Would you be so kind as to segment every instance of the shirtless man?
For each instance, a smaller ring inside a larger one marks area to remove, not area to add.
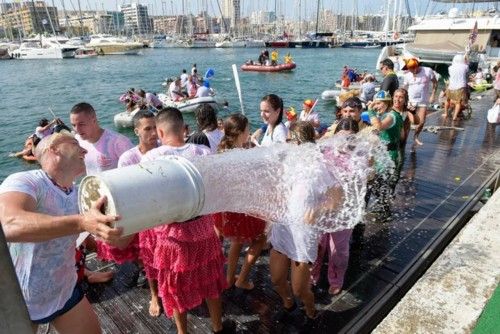
[[[84,156],[87,152],[70,133],[64,132],[47,136],[37,146],[35,153],[42,169],[15,173],[6,178],[0,187],[0,219],[30,317],[35,333],[39,324],[51,323],[58,333],[101,333],[99,322],[95,313],[77,281],[77,274],[75,270],[75,243],[79,233],[87,231],[108,242],[112,243],[118,240],[122,233],[121,229],[109,227],[111,223],[118,220],[118,216],[107,216],[99,213],[107,198],[102,197],[89,212],[83,215],[78,214],[77,191],[74,183],[77,177],[85,172]]]

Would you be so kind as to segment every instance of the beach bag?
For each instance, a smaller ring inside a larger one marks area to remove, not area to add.
[[[495,124],[500,123],[500,106],[499,104],[495,104],[492,108],[488,110],[487,117],[488,122],[491,123]]]

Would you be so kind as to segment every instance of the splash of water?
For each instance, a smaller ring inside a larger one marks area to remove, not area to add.
[[[226,211],[246,213],[274,223],[289,224],[302,227],[309,225],[325,232],[331,232],[352,228],[361,220],[364,213],[367,180],[376,170],[385,169],[387,176],[394,165],[387,152],[386,146],[373,134],[367,132],[352,136],[338,136],[312,144],[297,145],[285,144],[247,150],[232,150],[218,155],[191,158],[191,163],[166,156],[167,161],[155,161],[104,172],[100,175],[84,180],[80,188],[80,207],[85,211],[98,198],[104,194],[108,196],[108,213],[123,215],[122,224],[128,219],[127,233],[132,233],[163,223],[190,219],[194,216]],[[141,186],[145,191],[140,200],[131,201],[130,194],[134,194]]]
[[[200,214],[228,211],[247,213],[277,223],[299,225],[310,224],[321,231],[332,232],[354,227],[363,217],[365,206],[364,201],[368,179],[374,172],[376,162],[377,170],[385,169],[387,176],[394,167],[385,146],[376,136],[367,131],[354,136],[339,136],[323,140],[316,144],[293,145],[285,144],[249,150],[233,150],[217,155],[193,159],[193,163],[201,173],[205,187],[205,204]]]

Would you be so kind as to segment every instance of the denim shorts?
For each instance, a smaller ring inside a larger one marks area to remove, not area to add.
[[[46,317],[38,320],[32,320],[33,323],[38,324],[43,324],[50,323],[58,317],[64,314],[70,310],[78,304],[85,296],[81,285],[77,282],[74,289],[72,294],[68,300],[65,304],[61,309]]]

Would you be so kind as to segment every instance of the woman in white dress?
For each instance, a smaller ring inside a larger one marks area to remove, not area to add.
[[[261,117],[267,126],[260,145],[263,146],[270,146],[275,143],[282,143],[286,142],[288,130],[287,129],[283,122],[283,102],[281,98],[274,94],[270,94],[263,97],[260,104]]]
[[[270,253],[270,268],[271,278],[274,288],[282,299],[284,309],[279,315],[276,320],[285,320],[284,318],[290,315],[297,307],[293,296],[297,297],[303,302],[308,323],[313,321],[316,315],[314,303],[314,295],[311,290],[310,284],[311,264],[315,262],[317,256],[319,239],[319,232],[310,225],[306,224],[299,225],[282,223],[276,224],[271,224],[269,232],[269,240],[273,248]],[[292,126],[290,130],[290,142],[297,144],[309,142],[314,143],[315,133],[314,128],[310,122],[299,121]],[[297,197],[304,197],[307,192],[305,191],[296,192]],[[288,273],[291,266],[291,288],[288,282]],[[306,198],[296,198],[297,202],[305,203]]]

